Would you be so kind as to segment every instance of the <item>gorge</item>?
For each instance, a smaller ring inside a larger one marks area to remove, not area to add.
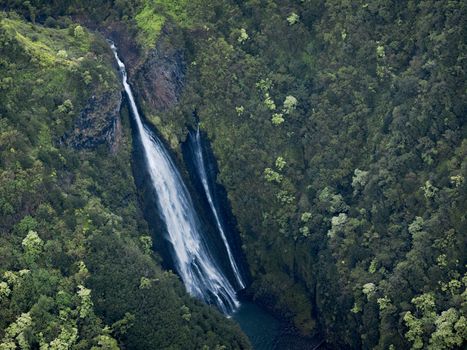
[[[466,288],[467,124],[465,43],[467,4],[459,0],[382,1],[304,0],[65,0],[0,1],[0,349],[138,350],[142,349],[233,350],[293,349],[460,350],[467,341]],[[111,50],[106,37],[115,43]]]
[[[232,313],[239,305],[235,289],[214,260],[203,235],[199,220],[188,191],[175,165],[159,139],[144,126],[138,111],[131,88],[127,81],[127,74],[123,62],[119,59],[116,46],[110,44],[122,76],[123,85],[129,101],[132,114],[135,120],[143,147],[146,161],[154,188],[157,194],[159,211],[167,227],[168,239],[172,246],[175,265],[189,293],[207,302],[217,305],[223,313]],[[235,262],[231,260],[232,266],[236,268]],[[226,241],[228,252],[230,250]],[[240,276],[236,275],[240,281]]]
[[[199,127],[190,133],[187,142],[193,157],[192,162],[211,210],[222,245],[220,256],[226,255],[234,281],[230,282],[216,261],[210,249],[216,249],[214,245],[207,245],[205,233],[206,228],[202,226],[189,192],[170,154],[154,132],[145,125],[141,117],[132,91],[127,79],[127,75],[124,63],[119,58],[117,48],[114,43],[109,43],[118,66],[138,137],[141,146],[140,150],[144,152],[144,164],[147,168],[157,201],[158,213],[152,212],[148,215],[160,215],[165,224],[174,264],[188,292],[207,303],[214,305],[227,316],[235,319],[250,338],[255,349],[260,350],[302,349],[304,347],[313,347],[323,344],[316,339],[303,338],[284,320],[277,319],[247,299],[240,303],[236,294],[246,286],[226,234],[227,230],[215,197],[212,191],[203,149]]]

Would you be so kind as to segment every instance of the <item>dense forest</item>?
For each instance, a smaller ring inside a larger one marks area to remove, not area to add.
[[[143,216],[131,168],[132,138],[129,115],[111,53],[105,38],[112,38],[121,48],[124,61],[132,63],[129,72],[141,109],[183,164],[181,148],[189,130],[198,124],[210,140],[219,170],[217,182],[226,188],[252,281],[246,292],[251,298],[292,324],[305,336],[320,334],[332,349],[461,349],[467,342],[467,220],[466,26],[467,8],[465,1],[246,0],[95,0],[31,1],[2,0],[0,18],[0,349],[248,349],[251,345],[237,325],[212,308],[188,296],[175,273],[162,270],[157,245]]]
[[[117,118],[121,99],[119,81],[112,65],[113,58],[106,42],[72,21],[63,29],[31,24],[11,13],[2,19],[0,31],[1,59],[1,103],[0,250],[0,349],[163,349],[190,349],[249,348],[248,342],[237,326],[212,309],[189,297],[173,273],[162,271],[152,251],[152,241],[138,205],[130,164],[131,137],[128,114],[122,111],[122,126],[111,118]]]

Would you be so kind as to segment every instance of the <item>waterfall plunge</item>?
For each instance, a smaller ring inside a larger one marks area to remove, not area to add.
[[[218,231],[219,232],[226,250],[229,262],[236,280],[236,282],[241,289],[245,289],[245,284],[234,257],[226,236],[224,224],[223,223],[219,211],[217,207],[209,184],[208,179],[201,141],[199,125],[195,133],[190,133],[190,142],[194,156],[194,160],[197,172],[202,184],[206,197],[215,220]]]
[[[227,314],[235,310],[239,305],[235,290],[218,266],[210,253],[207,245],[204,241],[200,223],[189,193],[183,182],[182,178],[170,156],[162,143],[143,123],[139,114],[130,85],[128,84],[125,66],[118,56],[117,49],[114,44],[110,45],[119,67],[124,88],[127,95],[144,151],[144,155],[153,187],[156,193],[159,212],[166,225],[168,238],[173,248],[175,266],[187,290],[190,294],[203,300],[208,303],[217,305],[221,311]],[[229,260],[231,257],[231,253],[229,248]]]

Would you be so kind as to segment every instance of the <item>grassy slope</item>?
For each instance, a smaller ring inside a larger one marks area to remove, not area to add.
[[[173,20],[179,25],[183,27],[188,27],[192,24],[192,20],[187,12],[187,4],[188,0],[178,0],[174,1],[158,0],[145,0],[140,4],[140,8],[134,16],[138,30],[137,39],[144,48],[149,49],[154,46],[167,19]]]

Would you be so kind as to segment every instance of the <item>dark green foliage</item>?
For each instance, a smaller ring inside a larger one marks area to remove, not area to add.
[[[112,67],[113,57],[104,40],[75,24],[72,30],[47,28],[17,19],[13,15],[0,21],[0,338],[0,349],[29,348],[118,349],[184,349],[216,348],[248,349],[249,344],[239,328],[214,309],[191,299],[175,275],[161,270],[157,263],[158,258],[143,245],[140,239],[148,229],[136,202],[136,191],[130,168],[130,150],[131,140],[128,119],[124,120],[122,134],[115,133],[108,144],[97,144],[90,150],[77,150],[65,145],[66,136],[90,98],[108,91],[120,91],[120,84]],[[118,109],[120,100],[109,101]]]
[[[59,279],[74,279],[80,259],[85,261],[91,276],[85,281],[93,292],[95,309],[120,343],[148,348],[151,341],[159,347],[228,344],[244,345],[243,338],[236,342],[216,315],[185,297],[173,275],[160,272],[141,244],[139,232],[147,232],[137,208],[128,165],[128,142],[110,162],[105,146],[96,152],[76,152],[52,144],[68,128],[87,98],[79,92],[102,88],[99,73],[113,86],[110,70],[99,68],[87,55],[77,71],[59,67],[38,71],[37,64],[77,59],[81,51],[103,47],[81,34],[65,15],[85,16],[94,22],[122,20],[149,51],[163,24],[182,28],[174,41],[183,48],[188,71],[180,104],[163,113],[150,110],[146,101],[140,101],[146,114],[175,148],[195,113],[210,138],[219,164],[219,180],[226,188],[238,225],[253,279],[252,293],[278,313],[293,320],[304,334],[320,331],[331,345],[359,349],[460,348],[466,340],[466,227],[467,159],[465,86],[466,6],[464,1],[347,1],[315,0],[293,1],[252,0],[164,1],[101,1],[6,1],[4,7],[17,9],[25,18],[69,31],[68,58],[38,31],[23,45],[18,45],[8,28],[1,27],[0,182],[1,269],[17,271],[40,260],[30,256],[25,260],[21,242],[30,231],[36,231],[45,242],[41,258],[49,268],[42,267],[31,277],[37,308],[20,297],[0,318],[12,322],[19,313],[34,309],[46,320],[60,301],[53,299]],[[36,68],[28,71],[31,58],[27,48],[40,41],[53,48],[31,62]],[[86,328],[91,342],[102,332],[101,320],[92,319]],[[167,324],[179,331],[175,340],[161,324]],[[60,288],[72,296],[77,281]],[[79,308],[76,299],[62,296],[71,308]],[[36,287],[39,280],[47,281],[48,291]],[[158,309],[161,313],[149,318],[144,311]],[[16,23],[19,31],[29,30],[29,25]],[[21,102],[32,100],[29,110]],[[214,334],[226,336],[223,343]]]
[[[220,167],[219,181],[226,187],[238,222],[254,281],[253,288],[257,295],[283,314],[291,317],[304,333],[313,332],[314,318],[331,344],[369,349],[405,348],[411,346],[453,348],[465,341],[465,308],[466,188],[465,21],[466,9],[463,1],[436,2],[427,0],[419,2],[405,1],[374,2],[326,1],[248,1],[235,4],[225,1],[211,2],[229,11],[229,16],[203,17],[210,25],[209,31],[191,38],[189,82],[180,108],[190,123],[193,109],[211,139]],[[414,322],[404,320],[404,315],[417,309],[412,298],[431,292],[435,300],[433,314],[421,332],[417,346],[409,332]],[[450,345],[436,334],[449,315],[457,326]],[[297,99],[297,108],[288,109],[287,95]],[[287,163],[279,170],[276,163],[279,156]],[[287,19],[293,12],[298,16],[291,23]],[[451,293],[447,285],[456,286]]]

